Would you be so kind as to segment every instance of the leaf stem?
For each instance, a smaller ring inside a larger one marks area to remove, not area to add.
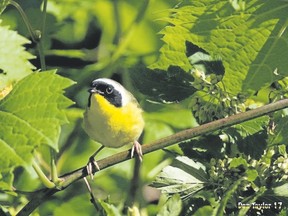
[[[162,149],[171,145],[191,139],[195,137],[199,136],[218,130],[246,121],[283,109],[288,107],[288,99],[284,99],[277,102],[273,103],[242,113],[230,116],[230,117],[221,119],[201,125],[197,127],[181,131],[175,134],[158,140],[142,146],[142,150],[143,154],[146,154],[158,150]],[[60,190],[64,190],[68,186],[82,178],[86,177],[87,175],[86,165],[82,167],[69,173],[67,173],[61,176],[62,181],[60,186],[57,191],[57,189],[43,189],[41,192],[37,194],[37,198],[33,197],[30,201],[17,215],[19,216],[28,215],[32,213],[41,203],[39,199],[43,200],[43,202],[50,196],[51,196]],[[130,155],[130,151],[124,151],[98,161],[97,162],[101,170],[117,164],[124,161],[131,159]],[[145,164],[145,158],[144,161]]]
[[[50,158],[51,156],[50,160],[51,174],[51,175],[52,182],[55,184],[57,184],[58,180],[59,182],[57,171],[55,160],[56,156],[55,154],[55,150],[50,147]]]
[[[55,187],[55,184],[47,178],[47,177],[43,172],[36,162],[34,161],[33,160],[32,166],[37,174],[42,183],[48,188],[50,188],[50,189]]]
[[[41,66],[41,70],[43,71],[47,70],[46,69],[45,55],[44,50],[43,43],[45,36],[46,19],[47,11],[47,0],[43,0],[43,12],[42,10],[43,15],[42,19],[41,34],[41,40],[39,40],[37,44],[37,48],[39,53],[39,57]]]
[[[23,20],[27,28],[33,42],[37,43],[39,39],[35,33],[35,32],[30,23],[29,20],[21,6],[16,2],[12,0],[10,0],[9,3],[15,7],[18,11],[22,17]]]
[[[41,32],[43,36],[45,33],[46,24],[47,10],[47,0],[43,0],[43,16],[42,21]]]

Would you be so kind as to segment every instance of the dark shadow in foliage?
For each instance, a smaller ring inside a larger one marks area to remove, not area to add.
[[[239,150],[246,154],[246,155],[250,155],[252,157],[256,159],[260,159],[264,152],[267,148],[267,144],[266,139],[268,138],[267,133],[266,131],[261,131],[259,132],[254,134],[246,137],[247,138],[243,139],[243,142],[239,143]]]
[[[211,158],[223,158],[224,156],[222,152],[221,154],[221,148],[223,148],[223,143],[219,136],[217,135],[208,135],[200,137],[198,139],[194,139],[184,143],[184,142],[179,144],[180,147],[184,153],[184,155],[190,158],[192,158],[199,161],[203,161],[205,162],[210,161]]]
[[[267,138],[268,138],[266,130],[263,130],[256,133],[252,135],[248,135],[240,134],[239,130],[238,130],[234,128],[230,128],[225,131],[225,132],[235,139],[233,140],[237,145],[238,149],[240,153],[243,153],[248,156],[248,155],[257,160],[259,160],[267,148]]]
[[[134,86],[143,94],[149,97],[151,100],[159,102],[178,102],[190,96],[198,90],[192,86],[195,79],[191,71],[187,72],[177,66],[170,65],[167,70],[157,69],[151,69],[147,68],[145,64],[139,64],[135,69],[131,70],[131,76]],[[187,58],[191,57],[190,61],[194,62],[192,66],[198,67],[196,65],[204,67],[206,72],[206,76],[210,74],[223,75],[225,71],[222,61],[218,60],[214,60],[206,51],[190,42],[186,41],[186,54]],[[198,54],[195,58],[191,55]]]
[[[73,57],[57,56],[47,56],[46,59],[47,65],[53,67],[58,67],[77,68],[81,68],[93,63],[97,62],[97,54],[95,49],[98,47],[100,41],[101,35],[101,31],[92,20],[89,24],[88,30],[83,40],[76,43],[70,44],[56,39],[52,39],[51,42],[51,49],[60,50],[67,50],[68,53],[70,49],[71,50],[75,49],[78,50],[82,50],[84,54],[85,52],[85,57],[79,58],[80,57],[71,58]]]
[[[151,100],[159,102],[178,102],[188,97],[193,94],[196,90],[191,84],[194,80],[193,76],[183,70],[179,67],[175,66],[170,66],[167,71],[162,70],[158,69],[153,70],[145,67],[147,66],[142,64],[137,66],[131,73],[131,78],[134,86],[143,94],[147,96]]]
[[[210,203],[208,201],[201,198],[190,198],[192,199],[184,200],[183,201],[184,203],[183,208],[180,215],[185,216],[190,216],[194,214],[199,208],[204,206],[206,205],[210,205]]]
[[[215,59],[209,55],[209,53],[203,49],[192,43],[188,41],[186,41],[186,54],[189,59],[191,64],[195,67],[197,68],[197,66],[201,65],[205,68],[206,74],[205,73],[206,76],[210,74],[221,75],[223,76],[225,72],[225,69],[223,64],[221,60],[219,59]],[[201,53],[204,54],[203,57],[206,56],[206,58],[198,58],[199,59],[194,62],[191,62],[192,56],[197,53]],[[208,60],[207,58],[208,56],[209,58]]]

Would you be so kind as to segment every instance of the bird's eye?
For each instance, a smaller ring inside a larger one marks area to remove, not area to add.
[[[113,88],[109,86],[109,87],[106,88],[106,93],[108,94],[112,94],[113,92]]]

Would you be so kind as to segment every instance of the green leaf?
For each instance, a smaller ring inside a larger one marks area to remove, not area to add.
[[[287,131],[288,123],[288,116],[283,116],[285,117],[280,117],[276,120],[275,124],[276,126],[274,132],[273,130],[273,134],[269,134],[269,143],[268,141],[269,146],[271,146],[279,144],[287,144],[288,135]]]
[[[162,207],[157,215],[158,216],[168,216],[172,215],[175,216],[180,215],[182,207],[182,202],[179,194],[175,194],[170,198],[168,200],[163,207]]]
[[[259,173],[253,168],[249,168],[246,170],[247,180],[252,182],[253,181],[257,178]]]
[[[63,95],[63,89],[71,85],[73,82],[68,79],[55,74],[55,71],[50,71],[48,72],[37,72],[30,75],[18,82],[10,93],[0,103],[0,116],[1,120],[0,131],[0,144],[1,148],[0,167],[1,172],[6,171],[17,166],[24,166],[31,161],[33,150],[43,144],[48,145],[57,150],[58,139],[60,134],[60,126],[65,123],[67,123],[66,115],[64,109],[73,103]]]
[[[9,3],[9,0],[0,0],[0,14],[2,14],[2,13],[5,9]]]
[[[0,93],[6,87],[15,83],[24,77],[32,73],[32,69],[34,69],[34,66],[28,60],[34,58],[34,56],[27,52],[23,46],[24,45],[30,43],[30,41],[20,35],[15,31],[9,30],[7,26],[0,26],[0,33],[1,37],[0,48]],[[6,95],[0,95],[0,100],[1,98]],[[0,22],[1,24],[1,19]]]
[[[273,188],[272,190],[274,195],[277,196],[288,198],[288,183],[283,183],[285,184],[282,184]],[[267,191],[267,194],[270,194],[268,193],[272,191]]]
[[[203,87],[204,84],[200,85],[199,81],[209,83],[212,79],[214,84],[215,84],[221,80],[225,71],[224,67],[221,60],[212,57],[204,50],[187,41],[186,45],[185,58],[193,65],[193,69],[188,74],[178,65],[169,65],[167,69],[164,70],[153,68],[153,65],[148,68],[142,64],[138,64],[132,72],[131,70],[131,77],[135,87],[143,94],[144,94],[154,101],[166,103],[173,102],[178,102],[190,96],[197,91],[199,87]]]
[[[171,194],[180,193],[181,197],[189,196],[195,193],[200,190],[204,187],[204,183],[207,182],[207,175],[205,171],[205,167],[201,164],[192,160],[187,157],[181,156],[177,156],[171,165],[164,168],[161,172],[156,178],[153,183],[153,187],[154,186],[158,188],[164,193]]]
[[[247,167],[247,165],[248,165],[246,160],[244,158],[240,157],[237,157],[239,158],[233,158],[230,163],[229,166],[229,168],[235,168],[241,165],[245,166],[243,167]]]
[[[156,68],[166,70],[171,65],[179,66],[186,72],[193,69],[186,56],[186,40],[205,50],[212,56],[219,56],[221,59],[225,68],[225,75],[223,81],[227,91],[233,93],[237,93],[241,91],[252,92],[270,84],[288,74],[287,68],[288,44],[288,31],[285,31],[288,24],[287,17],[287,12],[288,6],[287,2],[270,0],[266,1],[258,0],[245,1],[245,7],[240,11],[233,8],[229,2],[225,0],[215,1],[211,0],[195,1],[190,0],[185,6],[171,10],[171,16],[163,19],[171,24],[162,30],[164,44],[160,50],[161,54],[159,60],[150,67],[154,69]]]
[[[269,121],[269,117],[267,116],[263,116],[252,120],[241,123],[234,126],[243,136],[252,135],[259,132],[263,130],[263,128],[267,126]]]
[[[287,157],[286,146],[287,145],[279,145],[277,146],[279,153],[279,154],[284,155],[282,156]]]
[[[281,204],[282,206],[282,208],[286,206],[288,206],[288,183],[282,182],[284,183],[278,183],[280,184],[276,186],[271,189],[265,191],[265,192],[262,198],[265,200],[266,200],[271,203],[276,202],[278,203],[276,204]]]

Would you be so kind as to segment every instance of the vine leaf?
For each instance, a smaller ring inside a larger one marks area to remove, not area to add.
[[[183,156],[177,156],[171,165],[164,168],[160,174],[158,175],[153,183],[153,186],[158,188],[163,193],[170,194],[168,195],[179,193],[183,199],[183,197],[188,197],[200,190],[204,187],[204,183],[208,181],[208,178],[205,169],[204,165],[198,162],[195,162],[187,157]]]
[[[26,48],[22,46],[31,42],[16,32],[17,31],[9,30],[7,26],[0,26],[0,33],[1,37],[0,48],[0,57],[1,55],[0,62],[0,99],[4,97],[7,93],[7,89],[11,89],[9,87],[26,76],[32,73],[32,70],[36,68],[28,61],[35,57],[24,49]],[[1,24],[1,19],[0,22]]]
[[[33,150],[41,145],[48,145],[56,150],[59,149],[57,145],[60,133],[60,126],[63,124],[68,122],[66,116],[64,109],[72,104],[72,101],[67,98],[63,95],[63,89],[71,85],[73,82],[68,79],[55,74],[55,71],[50,71],[48,72],[39,72],[33,73],[18,82],[13,89],[4,99],[0,101],[0,117],[1,121],[0,130],[0,146],[1,150],[0,155],[0,167],[1,173],[6,173],[18,166],[25,166],[31,162]]]
[[[211,55],[221,59],[225,68],[225,74],[223,82],[227,91],[235,94],[242,91],[252,93],[266,86],[283,77],[288,75],[286,59],[288,55],[288,32],[286,28],[288,24],[287,13],[288,6],[287,2],[270,0],[266,1],[253,0],[245,2],[245,7],[240,10],[235,10],[227,0],[221,0],[216,2],[212,0],[205,0],[201,1],[189,1],[190,5],[171,10],[171,16],[163,19],[172,25],[167,26],[160,32],[163,36],[164,44],[160,50],[160,56],[158,61],[149,67],[153,69],[158,69],[167,70],[170,65],[178,66],[187,72],[193,68],[187,58],[185,53],[186,49],[186,40],[207,51]]]

